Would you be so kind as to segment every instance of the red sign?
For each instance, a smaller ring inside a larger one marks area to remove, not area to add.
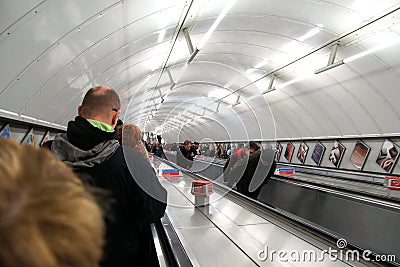
[[[200,180],[201,181],[196,181],[192,182],[192,188],[191,192],[193,195],[200,196],[206,196],[210,195],[213,191],[212,190],[212,182],[208,181],[204,181]]]

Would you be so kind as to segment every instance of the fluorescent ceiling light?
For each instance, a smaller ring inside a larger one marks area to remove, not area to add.
[[[217,89],[212,91],[209,93],[208,94],[208,98],[214,98],[219,99],[225,97],[230,94],[230,91],[220,88],[222,89]]]
[[[250,74],[260,68],[266,66],[269,61],[266,59],[265,59],[259,63],[255,66],[254,67],[254,68],[247,69],[246,72],[248,74]]]
[[[164,29],[160,31],[159,30],[158,43],[161,43],[164,39],[166,32],[166,30]]]
[[[310,51],[309,50],[309,46],[305,45],[306,44],[300,43],[314,36],[320,32],[320,27],[315,27],[306,33],[295,40],[293,40],[283,46],[282,49],[289,57],[293,58],[293,57],[305,54]],[[282,59],[283,63],[286,60]]]
[[[257,69],[262,67],[266,65],[267,65],[268,61],[269,60],[265,59],[263,61],[257,64],[254,68]]]
[[[28,116],[24,115],[20,115],[21,118],[30,119],[28,120],[33,120],[37,121],[38,119]]]
[[[178,83],[184,74],[189,64],[186,62],[180,70],[180,74],[179,72],[177,76],[175,79],[175,83]]]
[[[227,4],[221,12],[208,31],[197,46],[198,50],[202,49],[202,48],[216,28],[230,9],[234,4],[237,1],[235,0],[228,0],[228,2]]]
[[[303,41],[310,38],[314,36],[320,32],[322,27],[324,26],[320,25],[320,27],[316,27],[312,29],[302,36],[296,39],[299,41]]]
[[[48,124],[52,124],[50,122],[38,119],[38,122]]]
[[[354,10],[357,10],[357,14],[358,12],[361,18],[356,22],[360,22],[365,18],[369,18],[375,14],[376,14],[376,11],[381,9],[381,5],[380,1],[375,2],[371,1],[359,0],[358,1],[354,1],[351,8]]]
[[[174,65],[174,63],[179,62],[183,59],[188,57],[188,55],[190,55],[188,50],[187,47],[186,42],[185,42],[182,40],[178,40],[175,44],[174,48],[172,52],[170,61],[170,65]]]
[[[349,57],[343,60],[344,63],[348,63],[355,60],[370,54],[378,51],[389,47],[400,43],[400,37],[399,37],[390,41],[372,48],[360,53]]]
[[[275,89],[281,89],[297,82],[305,80],[309,78],[315,74],[313,73],[308,73],[310,74],[306,74],[306,75],[295,78],[287,82],[280,84],[276,85]]]
[[[317,70],[313,73],[317,74],[336,67],[346,63],[348,63],[358,59],[375,52],[382,50],[391,46],[393,46],[400,43],[400,37],[398,37],[379,45],[362,52],[344,59],[340,61],[333,63],[327,66]]]
[[[18,113],[13,112],[1,109],[0,108],[0,112],[12,115],[17,116],[18,116]]]
[[[252,68],[248,69],[246,71],[247,74],[250,74],[257,70],[258,69]]]
[[[147,67],[150,71],[154,71],[161,67],[162,61],[161,62],[161,57],[156,57],[158,56],[150,58],[145,62],[147,63],[145,63]]]

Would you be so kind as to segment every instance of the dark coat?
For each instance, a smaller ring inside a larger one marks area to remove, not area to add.
[[[164,154],[162,146],[160,145],[157,147],[156,145],[152,145],[154,146],[151,149],[151,154],[152,152],[155,156],[162,157],[163,157],[163,153]]]
[[[262,151],[257,151],[244,158],[243,158],[237,162],[230,172],[228,179],[228,185],[233,186],[236,184],[237,191],[243,194],[252,198],[256,199],[261,189],[262,185],[266,184],[274,172],[276,167],[276,163],[273,159],[273,153],[269,153],[271,158],[267,160],[271,163],[266,165],[260,161],[260,158]],[[254,191],[250,192],[249,187],[253,179],[260,184]]]
[[[193,158],[194,157],[190,156],[192,152],[191,150],[187,151],[184,147],[180,147],[180,148],[177,152],[177,158],[176,156],[177,164],[178,165],[184,168],[189,169],[192,167],[193,163]]]
[[[109,193],[108,204],[111,208],[105,215],[106,231],[106,241],[103,259],[100,265],[106,267],[157,266],[158,262],[150,227],[150,223],[156,222],[164,215],[167,199],[167,192],[161,185],[149,161],[139,152],[129,147],[123,147],[113,141],[116,133],[108,133],[94,127],[87,121],[79,116],[73,121],[68,124],[67,135],[61,134],[56,136],[51,147],[52,151],[61,159],[74,169],[80,177],[89,177],[89,183],[96,188],[104,190]],[[104,151],[112,145],[116,147],[108,152],[105,156]]]
[[[106,221],[107,228],[106,249],[106,258],[101,266],[158,266],[158,260],[151,233],[150,224],[159,220],[164,214],[166,206],[166,190],[158,183],[158,179],[148,160],[145,159],[141,153],[128,147],[119,147],[111,158],[103,163],[91,168],[86,169],[86,173],[94,178],[94,185],[107,190],[113,192],[112,217]]]

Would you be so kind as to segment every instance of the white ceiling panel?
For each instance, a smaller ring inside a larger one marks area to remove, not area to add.
[[[400,2],[393,0],[327,0],[235,1],[206,40],[207,32],[231,0],[175,0],[171,1],[101,0],[93,2],[51,0],[43,1],[22,0],[0,2],[0,115],[12,112],[64,125],[73,118],[85,92],[91,87],[99,85],[111,86],[121,95],[122,117],[125,121],[135,123],[145,131],[158,131],[172,137],[195,139],[208,137],[216,141],[228,138],[241,139],[251,138],[260,139],[379,134],[397,132],[400,110],[398,85],[400,78],[400,59],[397,54],[400,47]],[[318,74],[313,73],[331,63],[335,65]],[[334,43],[338,43],[337,54],[331,53]],[[236,123],[242,124],[241,130],[233,130]],[[188,42],[192,43],[195,53],[191,52]],[[213,127],[224,131],[211,131]],[[231,107],[238,99],[240,104]],[[273,90],[262,95],[268,89]]]

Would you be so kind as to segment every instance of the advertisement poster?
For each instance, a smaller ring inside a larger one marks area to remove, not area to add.
[[[359,140],[357,140],[353,151],[351,155],[350,160],[355,167],[359,170],[363,170],[362,169],[366,161],[368,155],[370,151],[370,146],[369,148],[366,144]]]
[[[30,145],[35,146],[34,140],[34,136],[33,129],[32,127],[27,134],[26,134],[24,138],[21,142],[22,144],[26,144]]]
[[[287,162],[289,162],[290,164],[294,151],[295,147],[294,146],[291,142],[288,142],[286,146],[286,151],[285,149],[284,157],[286,158]]]
[[[0,138],[11,138],[11,135],[10,128],[9,124],[6,124],[0,132]]]
[[[334,142],[333,146],[331,149],[329,157],[330,162],[336,167],[338,168],[343,157],[345,151],[345,147],[337,140],[335,141]]]
[[[297,157],[299,161],[303,164],[305,163],[305,161],[309,147],[303,142],[302,142],[299,147],[299,149],[297,153]]]
[[[383,169],[387,172],[390,173],[392,170],[398,157],[398,149],[396,145],[391,141],[387,138],[382,145],[378,156],[376,160],[376,163]]]
[[[278,162],[281,156],[282,150],[282,146],[278,141],[276,144],[275,157],[275,161],[277,161]]]
[[[47,131],[44,136],[40,143],[40,147],[41,146],[45,143],[50,140],[50,133],[51,132]]]
[[[315,145],[313,152],[311,157],[314,162],[319,166],[321,163],[324,153],[326,149],[324,145],[323,145],[319,142],[318,141]]]

